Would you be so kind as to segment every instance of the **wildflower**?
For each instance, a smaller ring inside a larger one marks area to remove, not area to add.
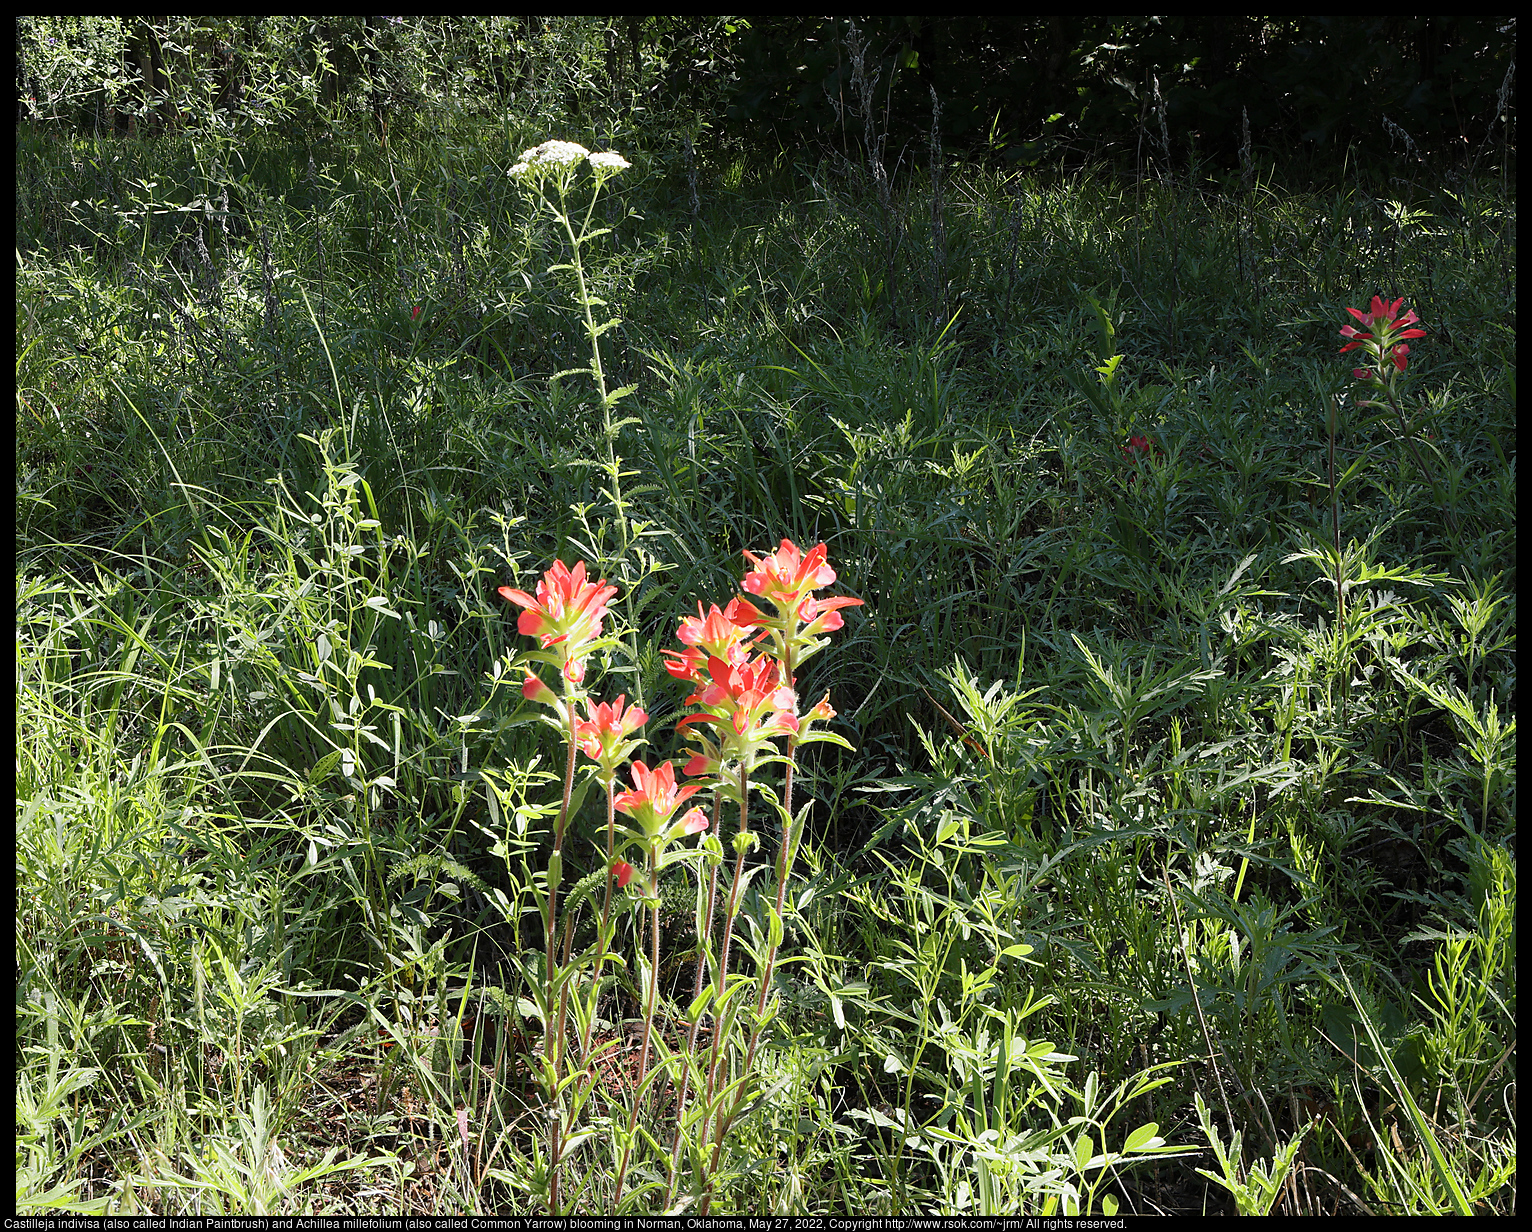
[[[1143,459],[1152,459],[1156,452],[1154,442],[1146,436],[1140,435],[1135,435],[1130,437],[1122,452],[1125,459],[1136,466]],[[1132,485],[1136,480],[1136,474],[1130,474],[1127,479],[1128,484]]]
[[[1353,379],[1381,385],[1388,379],[1385,363],[1391,363],[1399,374],[1406,370],[1409,351],[1408,340],[1425,337],[1426,330],[1408,327],[1418,324],[1419,319],[1413,309],[1399,316],[1403,301],[1402,297],[1388,304],[1375,295],[1368,313],[1352,308],[1346,309],[1357,321],[1375,332],[1363,332],[1348,324],[1340,328],[1341,335],[1349,340],[1341,349],[1342,354],[1361,347],[1375,362],[1377,367],[1360,367],[1352,370]]]
[[[791,541],[784,538],[778,550],[765,558],[760,558],[747,551],[743,554],[756,567],[743,578],[742,589],[764,598],[781,608],[793,609],[811,590],[834,584],[837,574],[826,562],[826,547],[821,543],[804,555]]]
[[[618,173],[629,168],[632,164],[620,155],[613,152],[590,154],[588,160],[592,168],[602,177]]]
[[[1387,353],[1386,358],[1390,360],[1401,374],[1406,369],[1409,350],[1408,345],[1401,344],[1393,347]],[[1375,377],[1374,371],[1369,368],[1358,368],[1353,370],[1352,374],[1355,379],[1362,381],[1372,381]],[[1379,380],[1384,379],[1378,375]]]
[[[543,164],[549,166],[571,166],[590,155],[590,151],[577,143],[554,140],[549,140],[536,147],[526,150],[522,156],[523,163],[532,164]]]
[[[422,306],[414,306],[412,309],[412,320],[418,320],[423,310]]]
[[[775,712],[771,721],[774,730],[796,730],[797,722],[794,712],[796,697],[792,688],[780,685],[781,669],[777,660],[764,656],[759,656],[745,664],[728,664],[716,658],[709,659],[710,680],[687,701],[708,707],[725,709],[728,724],[737,734],[744,735],[762,720],[767,709]],[[718,717],[698,715],[682,721],[719,721]]]
[[[844,626],[840,610],[864,602],[851,596],[815,597],[813,590],[836,582],[836,572],[827,563],[824,543],[804,552],[784,538],[777,551],[763,557],[744,552],[753,567],[742,580],[742,588],[777,609],[769,615],[741,596],[721,610],[716,606],[683,620],[677,636],[688,647],[684,652],[668,651],[667,671],[696,686],[686,703],[701,708],[676,725],[700,750],[685,764],[686,775],[714,775],[732,758],[747,767],[777,736],[799,737],[804,726],[796,710],[795,667],[827,643],[818,636]],[[827,699],[803,718],[820,721],[834,716]],[[769,638],[769,651],[750,658],[750,649]],[[703,724],[715,729],[713,739],[703,734]],[[747,641],[746,631],[760,629],[761,633]]]
[[[742,601],[735,598],[723,610],[713,603],[707,613],[703,614],[702,605],[698,602],[698,617],[683,617],[677,632],[678,640],[689,646],[699,647],[713,657],[728,658],[732,650],[744,638],[745,628],[736,620]]]
[[[701,783],[677,787],[673,763],[665,761],[651,770],[640,760],[634,760],[630,771],[633,788],[616,794],[613,799],[616,810],[635,819],[649,838],[658,837],[676,810],[692,796],[702,789]],[[692,809],[679,825],[686,832],[694,832],[706,826],[706,819],[699,809]],[[700,816],[702,825],[696,825]]]
[[[584,658],[579,651],[599,637],[609,601],[616,594],[617,586],[603,582],[587,583],[583,560],[571,571],[560,561],[556,561],[539,582],[535,598],[520,590],[501,586],[498,591],[504,598],[525,608],[518,618],[518,631],[524,635],[538,637],[544,651],[557,645],[562,653],[564,677],[573,683],[580,683],[584,677]]]
[[[523,684],[523,695],[526,700],[557,707],[559,706],[559,698],[536,674],[528,671]]]
[[[749,762],[774,736],[797,733],[800,725],[796,712],[796,693],[782,682],[780,664],[773,658],[763,655],[742,663],[728,663],[714,657],[708,660],[708,676],[686,702],[703,707],[703,712],[687,715],[676,726],[702,748],[685,765],[685,774],[692,776],[717,774],[724,760],[731,758]],[[715,744],[693,729],[700,724],[712,724],[718,731],[720,744]]]
[[[798,649],[809,650],[809,641],[819,633],[832,631],[844,626],[838,609],[863,604],[862,600],[848,596],[814,598],[811,593],[815,589],[834,584],[837,574],[826,562],[826,547],[821,543],[803,554],[790,540],[783,539],[777,551],[762,559],[747,551],[745,555],[755,567],[742,581],[742,589],[767,600],[777,608],[777,617],[769,617],[744,599],[738,600],[733,619],[744,627],[759,627],[769,630],[784,643],[791,643]],[[799,663],[806,654],[800,654],[794,661]],[[800,621],[808,627],[799,630]]]
[[[555,140],[551,140],[523,152],[520,160],[510,168],[508,175],[512,178],[530,178],[539,177],[547,173],[559,173],[571,171],[580,161],[589,157],[590,153],[586,148],[576,143]]]
[[[587,719],[576,722],[576,738],[582,751],[590,758],[599,763],[608,775],[615,774],[616,767],[641,741],[628,742],[627,737],[648,721],[648,714],[637,706],[625,709],[625,695],[619,695],[614,703],[587,704]]]
[[[1387,306],[1378,295],[1372,301],[1370,313],[1347,307],[1348,312],[1363,325],[1392,335],[1399,339],[1408,339],[1426,337],[1426,330],[1409,330],[1402,328],[1419,323],[1419,318],[1412,309],[1401,317],[1397,315],[1404,301],[1402,297]],[[1364,344],[1361,340],[1373,338],[1373,334],[1361,333],[1347,324],[1340,329],[1341,335],[1354,340],[1340,350],[1342,354]]]
[[[715,658],[731,663],[743,662],[748,653],[747,635],[749,622],[741,619],[743,608],[750,606],[736,597],[722,610],[714,603],[705,614],[699,601],[697,617],[682,617],[676,637],[689,648],[684,651],[667,650],[666,668],[674,677],[699,685],[705,684],[708,658]]]
[[[618,888],[625,888],[633,876],[635,871],[634,866],[618,859],[612,863],[610,871],[612,875],[616,880]]]

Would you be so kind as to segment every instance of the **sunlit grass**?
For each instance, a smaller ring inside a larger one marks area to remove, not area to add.
[[[529,868],[549,849],[561,753],[521,699],[515,627],[494,588],[527,587],[555,556],[612,572],[626,644],[591,669],[647,707],[659,757],[682,702],[659,657],[681,615],[734,593],[742,549],[825,542],[846,591],[868,601],[806,673],[804,697],[829,693],[854,751],[805,757],[797,792],[814,803],[790,907],[760,1094],[723,1163],[714,1209],[788,1213],[1103,1210],[1510,1212],[1515,1194],[1515,206],[1486,188],[1387,185],[1287,192],[954,170],[946,187],[946,287],[936,285],[923,188],[903,185],[901,248],[871,198],[825,165],[719,172],[695,224],[638,157],[586,259],[620,329],[602,340],[611,385],[637,384],[615,442],[635,543],[615,537],[589,383],[547,379],[583,355],[550,235],[499,173],[538,134],[460,133],[454,139],[266,159],[282,175],[246,182],[235,226],[150,208],[188,164],[172,141],[19,151],[17,710],[18,1185],[22,1210],[302,1213],[526,1209],[539,1162],[538,1047],[511,961],[544,943],[504,844],[522,826]],[[1349,409],[1336,440],[1344,610],[1338,622],[1324,406],[1351,383],[1336,330],[1377,293],[1406,297],[1429,333],[1411,352],[1420,470],[1396,423]],[[623,1119],[636,976],[624,975],[605,1006],[601,1105]],[[606,1210],[618,1166],[599,1137],[582,1147],[580,1210]],[[664,971],[686,968],[690,890],[663,910]],[[593,802],[575,820],[570,860],[586,863],[599,827]],[[1117,1154],[1162,1140],[1200,1153],[1131,1166]],[[765,901],[747,897],[742,938],[760,946]],[[1110,390],[1091,370],[1120,353]]]

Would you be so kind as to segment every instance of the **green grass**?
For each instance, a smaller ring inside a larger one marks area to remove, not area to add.
[[[614,580],[621,645],[591,670],[651,712],[649,760],[672,753],[682,698],[660,659],[680,616],[735,593],[742,551],[825,541],[842,591],[866,600],[800,682],[805,699],[829,693],[852,753],[823,745],[801,760],[796,801],[812,800],[755,1104],[722,1159],[713,1212],[1241,1211],[1508,1214],[1515,1206],[1515,203],[1492,181],[1299,187],[1120,181],[1105,170],[1014,179],[955,165],[944,178],[941,246],[924,183],[896,184],[894,218],[846,168],[743,159],[704,179],[695,223],[686,183],[647,173],[644,153],[602,206],[613,229],[584,256],[621,327],[603,341],[610,384],[639,387],[622,406],[623,511],[608,498],[597,409],[580,377],[548,378],[588,360],[554,239],[502,173],[540,134],[466,128],[406,146],[261,147],[224,162],[194,144],[18,140],[17,508],[18,1205],[24,1213],[530,1211],[541,1139],[517,961],[543,946],[525,877],[547,854],[563,753],[521,697],[512,657],[526,647],[496,586],[528,588],[556,556]],[[1430,334],[1411,349],[1410,433],[1345,397],[1337,451],[1344,616],[1337,622],[1325,404],[1352,386],[1337,329],[1375,294],[1404,296]],[[605,1211],[617,1167],[600,1135],[581,1148],[582,1210]],[[675,886],[662,969],[685,959],[689,891]],[[580,876],[599,825],[593,792],[569,846]],[[764,937],[765,893],[747,899],[741,949]],[[631,973],[610,998],[612,1035],[637,1004]],[[617,1087],[590,1114],[626,1118]]]

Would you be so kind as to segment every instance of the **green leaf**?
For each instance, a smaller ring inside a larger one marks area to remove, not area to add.
[[[814,731],[798,739],[797,748],[813,743],[828,743],[835,744],[852,751],[856,747],[843,737],[835,733],[826,731]]]
[[[691,1002],[687,1012],[687,1022],[696,1022],[705,1011],[712,998],[715,988],[714,984],[708,983],[704,987],[701,993]]]
[[[308,779],[310,785],[317,786],[330,778],[341,761],[342,755],[342,750],[335,750],[322,758],[309,772]]]

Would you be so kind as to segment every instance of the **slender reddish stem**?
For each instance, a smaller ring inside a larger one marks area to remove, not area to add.
[[[606,939],[612,895],[613,872],[612,867],[615,856],[615,780],[610,780],[606,783],[607,795],[607,822],[606,885],[597,942],[598,950],[593,976],[596,995],[599,1002],[600,981],[606,953]],[[581,1063],[588,1062],[590,1036],[596,1013],[597,1005],[593,1004],[583,1030],[581,1044]]]
[[[715,1028],[711,1051],[705,1100],[710,1103],[716,1090],[718,1069],[723,1045],[721,1007],[725,990],[734,921],[737,915],[746,844],[740,842],[723,928],[715,996]],[[748,787],[749,765],[740,763],[740,835],[748,834]]]
[[[559,885],[562,875],[562,846],[569,818],[577,750],[575,701],[566,694],[567,712],[566,722],[569,739],[562,802],[554,840],[553,856],[550,862],[556,874],[548,879],[546,922],[546,988],[551,1008],[552,994],[556,981],[557,959],[556,905]],[[557,1105],[557,1092],[565,1033],[566,994],[561,992],[556,1024],[545,1024],[545,1042],[549,1055],[553,1085],[548,1094],[550,1103],[549,1136],[550,1171],[549,1214],[557,1214],[561,1147],[561,1117]]]
[[[790,871],[789,861],[793,852],[792,793],[796,735],[789,737],[787,763],[784,776],[782,837],[777,866],[778,882],[776,900],[776,917],[781,920],[785,904],[785,891]],[[752,1068],[761,1037],[763,1020],[777,956],[777,946],[768,940],[767,960],[762,972],[755,1022],[752,1027],[742,1072],[748,1074]],[[720,1119],[716,1129],[709,1176],[716,1174],[724,1143],[733,1121],[746,1096],[746,1089],[742,1086],[729,1109]],[[783,655],[783,678],[790,688],[794,686],[792,645],[794,629],[789,628]],[[703,1198],[699,1213],[705,1216],[710,1211],[711,1186]],[[710,1078],[709,1098],[713,1088]]]
[[[716,898],[717,876],[717,863],[710,860],[709,876],[704,917],[698,932],[698,950],[693,999],[700,998],[705,978],[707,952],[712,943],[712,930]],[[673,1198],[680,1157],[682,1127],[692,1069],[688,1065],[683,1067],[666,1193],[663,1209],[669,1210]],[[694,1056],[701,1019],[700,1013],[689,1023],[686,1053],[688,1057]],[[722,795],[715,793],[714,801],[713,834],[717,834],[722,808]]]
[[[613,1205],[620,1203],[636,1130],[641,1094],[647,1070],[652,1028],[657,1002],[659,955],[658,844],[650,846],[649,863],[654,880],[650,887],[653,903],[651,910],[650,937],[651,950],[650,981],[642,1031],[639,1070],[634,1090],[628,1125],[628,1136],[619,1168]]]

